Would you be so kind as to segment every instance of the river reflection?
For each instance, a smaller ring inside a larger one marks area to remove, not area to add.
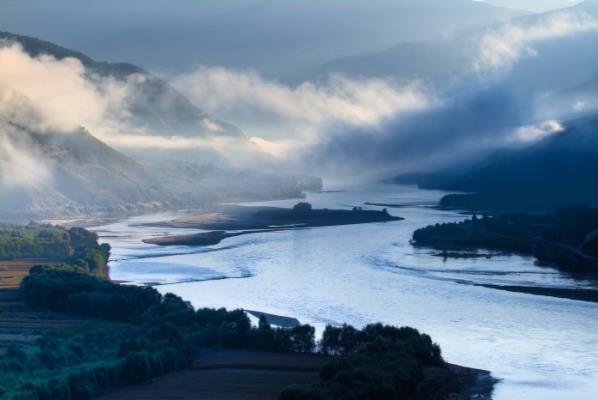
[[[377,321],[398,325],[410,325],[430,334],[442,346],[444,357],[451,362],[489,370],[502,381],[496,388],[494,398],[499,400],[536,399],[595,399],[598,392],[598,304],[507,292],[473,286],[479,283],[565,287],[595,287],[595,282],[576,279],[551,268],[535,266],[532,258],[506,255],[489,258],[447,260],[434,256],[434,251],[413,248],[409,243],[413,230],[434,223],[462,220],[467,217],[459,213],[437,210],[432,207],[444,193],[391,185],[376,185],[319,193],[309,193],[306,200],[318,208],[341,208],[363,206],[365,202],[396,204],[403,207],[388,209],[392,214],[406,218],[397,222],[306,229],[265,233],[229,238],[218,245],[203,248],[177,247],[162,248],[141,243],[141,239],[155,235],[198,232],[194,230],[148,227],[139,224],[173,218],[175,213],[137,217],[95,228],[113,248],[111,275],[114,280],[158,284],[159,291],[176,293],[197,306],[244,308],[291,316],[322,329],[325,324],[346,322],[358,326]],[[296,199],[258,204],[293,206]]]

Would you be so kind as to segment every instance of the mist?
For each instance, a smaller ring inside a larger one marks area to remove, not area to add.
[[[108,0],[100,2],[80,2],[69,0],[5,0],[0,18],[0,26],[12,32],[44,38],[84,52],[95,58],[116,62],[125,60],[157,72],[176,73],[188,72],[198,65],[225,66],[235,69],[252,69],[269,78],[291,79],[304,70],[337,57],[383,49],[404,41],[417,41],[433,39],[462,30],[473,29],[519,16],[525,12],[487,6],[468,0],[427,0],[423,1],[401,0],[226,0],[179,0],[175,3],[164,0]]]
[[[290,58],[284,51],[278,52],[275,39],[245,48],[240,29],[231,33],[234,42],[218,41],[222,52],[247,60],[243,62],[215,57],[214,53],[193,51],[195,61],[155,51],[151,54],[185,65],[184,69],[143,59],[143,46],[126,58],[143,62],[141,67],[124,64],[104,64],[40,43],[22,45],[8,39],[0,47],[0,114],[5,127],[0,147],[3,187],[46,188],[57,202],[63,196],[91,202],[98,193],[92,181],[105,181],[119,167],[132,171],[117,184],[103,188],[104,201],[152,203],[158,192],[170,204],[207,200],[226,192],[228,197],[242,196],[228,193],[229,188],[259,187],[265,193],[277,193],[276,185],[282,185],[294,194],[299,186],[286,185],[307,175],[335,179],[384,180],[401,173],[458,169],[498,150],[529,146],[562,132],[565,120],[594,112],[598,103],[591,88],[598,73],[592,66],[598,52],[590,51],[598,34],[598,17],[582,7],[532,16],[462,0],[449,16],[428,15],[431,6],[443,8],[432,0],[421,7],[403,1],[392,5],[382,1],[370,13],[402,11],[423,25],[418,29],[412,24],[401,33],[387,31],[375,33],[379,41],[356,42],[350,51],[361,54],[361,68],[343,72],[344,57],[351,32],[341,40],[327,30],[334,19],[315,21],[314,35],[330,39],[309,58],[301,50]],[[180,9],[169,9],[161,23],[185,22],[181,12],[189,7],[206,18],[231,18],[242,10],[265,19],[267,29],[279,29],[277,18],[290,10],[247,0],[221,5],[208,1],[200,6],[185,2]],[[481,27],[466,25],[458,33],[450,27],[461,24],[464,15],[485,15],[486,25]],[[345,24],[357,17],[364,4],[355,0]],[[113,2],[97,9],[101,20],[115,11]],[[314,45],[313,37],[296,37],[300,50]],[[265,68],[262,50],[270,45],[274,49],[268,56],[273,68]],[[301,15],[312,15],[316,3],[309,2],[300,7]],[[141,20],[158,11],[158,1],[144,9]],[[567,58],[584,57],[589,61],[570,68]],[[134,1],[123,8],[123,15],[137,11]],[[100,174],[91,179],[81,172],[74,176],[72,169]],[[379,54],[394,54],[387,66]],[[37,51],[37,45],[55,52],[56,56]],[[429,23],[439,23],[438,28],[424,32]],[[169,47],[147,40],[148,44],[160,49]],[[244,182],[243,170],[256,180]],[[79,26],[73,21],[61,34]],[[84,194],[76,193],[76,186],[87,188]],[[112,23],[126,25],[122,16]],[[90,31],[100,35],[103,30],[96,27]],[[101,157],[92,156],[96,150],[105,154]],[[188,54],[175,46],[176,54]],[[334,10],[331,2],[323,10]],[[190,33],[182,27],[178,34]],[[287,48],[290,41],[280,38]]]
[[[572,102],[567,112],[561,107],[559,113],[549,112],[544,87],[533,88],[514,84],[514,77],[520,77],[530,63],[549,62],[555,50],[562,51],[569,47],[567,40],[588,40],[598,33],[598,18],[583,12],[566,10],[517,21],[484,29],[463,43],[468,47],[467,56],[444,89],[426,79],[406,80],[399,77],[361,77],[333,73],[326,78],[291,84],[265,78],[255,71],[202,67],[191,73],[173,77],[174,84],[189,97],[210,112],[238,122],[261,149],[277,158],[283,167],[299,168],[308,173],[338,178],[347,175],[383,179],[398,173],[428,171],[454,167],[457,163],[466,164],[484,157],[499,149],[527,146],[562,131],[561,122],[574,116],[592,102]],[[573,70],[566,72],[569,77],[553,80],[555,91],[567,85],[567,80],[583,79],[584,72]],[[555,78],[564,71],[554,70]]]

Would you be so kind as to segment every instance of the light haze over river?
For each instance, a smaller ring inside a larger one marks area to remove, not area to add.
[[[155,235],[198,232],[194,230],[149,227],[137,225],[146,222],[172,219],[176,213],[136,217],[94,229],[112,246],[111,279],[140,283],[160,283],[158,291],[175,293],[198,307],[243,308],[296,317],[302,322],[316,325],[320,332],[327,323],[339,324],[345,322],[358,326],[379,321],[395,325],[409,325],[429,334],[441,345],[445,359],[450,362],[489,370],[502,382],[496,386],[494,398],[498,400],[594,400],[598,398],[598,304],[502,291],[473,286],[472,282],[481,283],[575,287],[596,286],[595,282],[575,280],[551,268],[535,266],[532,258],[512,256],[444,261],[430,250],[413,248],[409,242],[414,229],[435,223],[461,220],[467,217],[455,212],[443,211],[431,208],[444,193],[391,185],[380,184],[321,193],[307,193],[307,200],[317,208],[342,208],[364,206],[364,202],[403,204],[403,208],[388,208],[391,214],[404,217],[405,221],[305,229],[254,234],[230,238],[215,246],[193,248],[184,246],[163,248],[142,243],[141,239]],[[293,206],[297,200],[258,203],[265,205]]]

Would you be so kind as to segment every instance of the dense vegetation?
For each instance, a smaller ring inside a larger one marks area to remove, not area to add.
[[[472,219],[457,223],[438,224],[414,231],[413,242],[417,245],[428,246],[445,250],[453,249],[457,250],[483,248],[508,251],[534,255],[541,261],[555,264],[565,269],[583,272],[598,273],[598,208],[576,207],[559,209],[550,215],[516,214],[504,214],[479,218],[474,215]]]
[[[69,236],[67,231],[61,228],[47,225],[39,226],[33,225],[25,226],[6,224],[0,224],[0,259],[5,260],[24,258],[65,258],[70,256],[71,252]]]
[[[595,183],[595,172],[598,167],[598,138],[595,134],[598,128],[598,115],[589,115],[584,117],[573,119],[563,123],[564,130],[557,135],[553,135],[524,147],[500,150],[481,161],[469,167],[456,165],[449,173],[429,174],[414,174],[398,177],[396,181],[402,183],[417,183],[421,188],[464,192],[473,194],[458,194],[446,196],[441,202],[441,206],[478,211],[535,212],[542,211],[551,212],[557,208],[581,205],[598,205],[598,187]]]
[[[67,312],[86,317],[99,318],[95,324],[77,330],[46,336],[34,345],[23,348],[13,347],[0,362],[0,393],[9,399],[92,398],[117,386],[145,382],[165,373],[190,366],[201,347],[220,346],[283,352],[310,352],[315,349],[314,328],[306,325],[289,329],[273,328],[263,318],[257,327],[253,327],[245,313],[240,310],[233,311],[206,309],[195,310],[186,302],[174,295],[160,295],[154,288],[117,285],[82,272],[78,267],[65,265],[58,267],[34,267],[22,284],[22,291],[27,305],[35,309]]]
[[[251,349],[263,351],[307,353],[317,351],[334,356],[334,361],[322,369],[320,382],[314,386],[289,388],[281,395],[283,399],[304,399],[314,393],[322,399],[357,398],[361,399],[404,398],[417,390],[424,366],[443,366],[440,350],[429,338],[413,329],[374,325],[358,330],[349,326],[327,327],[322,340],[317,347],[314,327],[302,325],[291,328],[274,328],[263,317],[256,328],[252,326],[245,312],[208,309],[194,310],[189,303],[172,294],[162,296],[154,288],[117,285],[83,272],[76,266],[65,265],[56,267],[34,267],[22,283],[21,289],[27,305],[37,310],[67,312],[98,321],[74,330],[47,335],[33,345],[21,348],[11,347],[0,363],[0,394],[9,399],[92,398],[118,386],[146,382],[157,376],[190,366],[202,347],[221,347]]]
[[[21,294],[27,306],[34,310],[68,313],[91,321],[78,327],[46,334],[34,344],[20,347],[11,346],[0,362],[0,397],[10,399],[79,399],[92,398],[122,385],[143,383],[163,374],[191,366],[202,347],[242,348],[263,351],[307,353],[318,352],[332,356],[332,362],[322,368],[319,382],[311,386],[287,388],[281,395],[281,399],[403,399],[421,392],[424,367],[436,367],[446,372],[441,384],[436,386],[435,393],[444,395],[455,388],[453,377],[444,366],[439,349],[428,336],[409,328],[396,328],[379,324],[359,330],[349,326],[327,327],[321,342],[316,343],[314,327],[302,324],[291,328],[273,328],[263,316],[255,328],[243,310],[207,309],[194,310],[190,304],[173,294],[162,295],[153,288],[115,284],[103,278],[110,247],[98,244],[97,235],[80,228],[66,229],[48,226],[3,226],[4,244],[30,240],[35,246],[44,247],[38,243],[63,243],[64,264],[52,266],[34,266],[21,285]]]
[[[7,224],[0,224],[0,260],[35,259],[54,260],[63,261],[84,272],[88,272],[101,277],[107,277],[106,263],[109,257],[110,247],[106,244],[100,245],[96,234],[81,228],[66,229],[58,226],[30,224],[26,226]]]
[[[433,343],[429,336],[407,327],[399,328],[376,324],[358,330],[350,326],[336,327],[327,326],[321,344],[321,349],[323,353],[338,356],[320,370],[320,379],[316,384],[288,387],[280,396],[280,400],[328,400],[357,399],[386,400],[409,399],[416,395],[420,398],[430,398],[422,384],[424,367],[435,367],[444,371],[442,382],[436,382],[433,392],[437,399],[445,398],[458,389],[458,383],[445,366],[441,356],[439,347]]]

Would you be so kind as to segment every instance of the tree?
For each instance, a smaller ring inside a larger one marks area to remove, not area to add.
[[[306,215],[312,212],[313,208],[311,204],[306,202],[300,202],[293,207],[293,211],[295,214],[302,215]]]

